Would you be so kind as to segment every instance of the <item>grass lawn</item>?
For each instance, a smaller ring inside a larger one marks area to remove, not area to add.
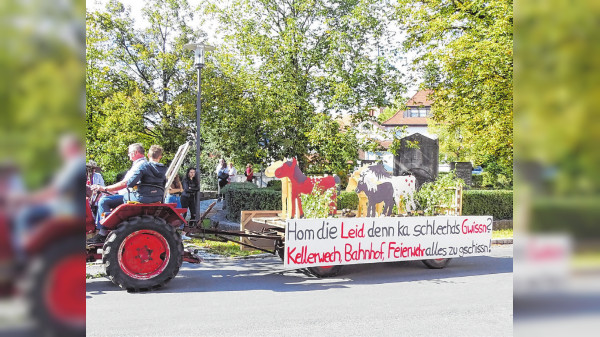
[[[208,253],[220,255],[230,257],[241,257],[259,254],[265,253],[258,250],[246,250],[242,251],[241,245],[231,242],[226,242],[212,241],[207,239],[203,242],[199,239],[194,238],[190,241],[195,245],[206,249]],[[210,228],[210,219],[203,219],[203,228]],[[216,237],[213,235],[207,235],[206,238],[212,237]],[[237,236],[233,239],[239,239]]]
[[[259,254],[265,253],[258,250],[245,251],[247,250],[242,251],[240,245],[236,243],[230,242],[226,242],[212,241],[207,239],[203,242],[199,239],[193,239],[191,241],[193,244],[199,247],[205,248],[208,253],[220,255],[230,257],[241,257]],[[207,237],[211,237],[208,234]]]
[[[513,229],[502,229],[498,230],[494,230],[492,233],[492,238],[495,239],[502,239],[513,238]]]
[[[600,252],[596,251],[597,252],[586,252],[574,253],[572,259],[572,265],[575,269],[580,268],[600,268]]]

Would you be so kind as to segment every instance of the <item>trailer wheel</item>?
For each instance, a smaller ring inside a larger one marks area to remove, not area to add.
[[[284,260],[284,256],[285,252],[284,251],[285,247],[284,243],[280,240],[275,241],[275,245],[274,249],[276,253],[280,258],[283,262]]]
[[[163,219],[150,216],[132,217],[120,224],[118,228],[110,233],[103,247],[103,256],[102,260],[105,267],[108,278],[118,286],[131,292],[145,291],[160,288],[176,276],[183,261],[183,246],[180,234]]]
[[[319,278],[323,278],[336,276],[341,270],[342,266],[338,265],[336,266],[328,266],[312,267],[308,267],[307,270],[313,275]]]
[[[451,259],[447,258],[443,258],[439,259],[434,259],[422,260],[422,261],[428,268],[433,269],[441,269],[447,266]]]
[[[30,312],[41,334],[45,336],[80,336],[85,335],[85,298],[81,295],[85,290],[85,281],[81,276],[85,267],[85,255],[80,237],[71,237],[55,243],[41,253],[29,266],[27,280],[24,285],[27,296]]]

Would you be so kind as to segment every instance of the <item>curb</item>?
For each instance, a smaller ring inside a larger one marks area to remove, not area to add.
[[[508,244],[513,244],[513,238],[505,238],[501,239],[492,239],[492,244],[501,244],[499,245]]]
[[[238,260],[244,260],[259,259],[271,257],[276,256],[276,255],[269,253],[260,253],[262,254],[251,255],[247,256],[235,257],[231,259]]]

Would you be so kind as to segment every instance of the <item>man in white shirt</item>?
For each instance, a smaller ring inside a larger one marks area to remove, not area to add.
[[[128,150],[129,159],[133,162],[132,166],[121,181],[109,186],[104,187],[97,185],[92,185],[92,190],[97,190],[111,192],[117,191],[118,194],[104,196],[99,200],[96,218],[96,225],[99,229],[99,233],[88,241],[90,243],[100,243],[105,241],[108,231],[100,223],[102,214],[124,203],[124,196],[131,192],[127,187],[127,183],[142,163],[146,162],[144,147],[138,143],[129,145]]]
[[[229,162],[228,167],[228,171],[229,177],[228,181],[231,182],[235,182],[235,176],[237,175],[237,171],[234,167],[232,162]]]

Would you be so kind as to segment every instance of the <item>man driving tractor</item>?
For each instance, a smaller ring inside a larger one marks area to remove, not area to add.
[[[122,181],[105,187],[98,185],[92,185],[91,189],[95,191],[104,192],[120,191],[117,195],[107,195],[101,198],[98,204],[98,209],[96,219],[96,225],[99,230],[98,234],[87,241],[91,244],[104,242],[109,231],[101,225],[102,215],[106,213],[120,205],[128,201],[144,203],[152,203],[162,201],[166,182],[166,177],[167,167],[160,162],[164,150],[158,145],[152,145],[148,152],[148,162],[144,157],[144,149],[141,144],[137,143],[129,145],[129,157],[132,162],[132,166],[125,176]]]

